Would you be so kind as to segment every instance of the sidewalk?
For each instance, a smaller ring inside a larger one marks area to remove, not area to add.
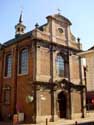
[[[66,120],[64,119],[53,122],[48,122],[48,124],[45,123],[47,122],[42,123],[32,124],[19,124],[22,125],[75,125],[76,121],[77,121],[78,124],[86,123],[90,122],[94,122],[94,117],[90,118],[84,118],[71,120]],[[94,125],[94,123],[91,124]]]

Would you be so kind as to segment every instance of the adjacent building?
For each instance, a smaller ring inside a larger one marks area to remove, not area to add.
[[[22,13],[18,23],[15,27],[16,33],[14,38],[6,42],[0,46],[0,113],[3,119],[7,120],[6,119],[16,113],[24,113],[24,120],[27,122],[36,122],[44,120],[47,118],[52,121],[60,118],[71,119],[76,117],[79,118],[85,116],[85,112],[84,108],[85,100],[84,86],[81,81],[81,73],[80,69],[81,65],[81,61],[77,53],[82,51],[81,48],[80,39],[76,40],[75,36],[72,33],[70,27],[72,24],[69,19],[59,14],[50,15],[46,17],[47,23],[41,26],[37,24],[35,25],[35,29],[29,32],[24,33],[26,27],[24,25],[22,19]]]
[[[83,72],[83,76],[84,76],[82,81],[84,82],[82,83],[86,85],[86,105],[87,113],[89,113],[89,117],[90,116],[94,115],[94,67],[93,69],[94,65],[94,46],[89,49],[83,52],[79,53],[79,55],[82,59],[83,60],[84,58],[85,65],[82,65]]]

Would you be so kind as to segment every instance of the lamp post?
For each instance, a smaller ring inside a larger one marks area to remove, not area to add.
[[[84,99],[83,96],[83,89],[80,91],[81,95],[81,110],[82,116],[80,117],[84,118],[84,107],[83,104],[84,106],[83,99]],[[80,85],[82,85],[82,69],[81,64],[82,66],[81,62],[81,58],[82,57],[78,56],[79,60],[79,73],[80,81]],[[81,50],[80,43],[80,38],[77,39],[78,43],[78,47],[80,51]]]

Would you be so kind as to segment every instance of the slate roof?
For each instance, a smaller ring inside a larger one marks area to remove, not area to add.
[[[1,44],[1,48],[4,47],[6,47],[19,41],[26,38],[27,37],[28,37],[32,35],[32,31],[31,31],[29,32],[28,32],[24,34],[14,38],[13,39],[9,40],[3,44]]]
[[[0,46],[4,46],[5,47],[15,43],[21,40],[26,38],[27,37],[32,36],[32,31],[34,30],[32,30],[28,32],[18,36],[19,37],[16,37],[5,42],[4,44],[0,44]],[[43,27],[47,25],[49,23],[46,23],[38,27],[39,30],[43,31]]]

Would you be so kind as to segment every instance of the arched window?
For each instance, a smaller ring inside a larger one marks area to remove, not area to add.
[[[10,54],[6,56],[5,69],[5,76],[10,77],[11,77],[12,67],[12,55]]]
[[[62,56],[58,55],[56,58],[56,65],[57,73],[60,77],[64,76],[64,58]]]
[[[23,49],[20,54],[19,63],[19,73],[23,74],[27,74],[28,72],[28,49]]]

